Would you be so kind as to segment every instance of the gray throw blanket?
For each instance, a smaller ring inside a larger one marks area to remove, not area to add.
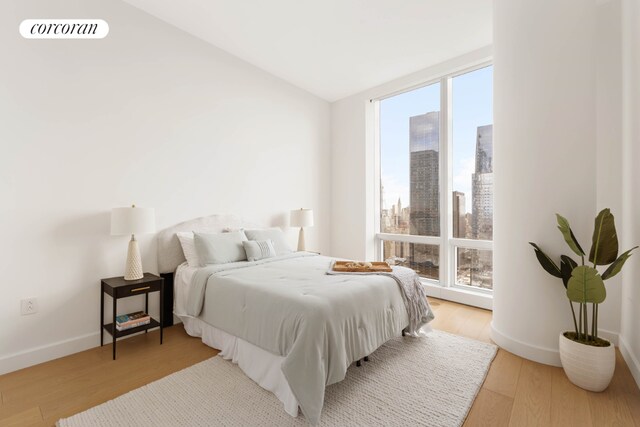
[[[388,276],[394,279],[397,283],[401,292],[407,311],[409,319],[408,333],[415,336],[419,334],[420,328],[429,322],[435,317],[427,301],[426,295],[423,287],[416,272],[410,268],[399,266],[392,266],[392,272],[338,272],[333,270],[333,262],[327,274],[338,275],[348,274],[349,275],[381,275]]]

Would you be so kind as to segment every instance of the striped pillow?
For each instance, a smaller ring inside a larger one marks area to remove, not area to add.
[[[273,240],[253,241],[243,241],[242,243],[245,250],[248,261],[255,261],[267,258],[273,257],[276,255],[273,242]]]

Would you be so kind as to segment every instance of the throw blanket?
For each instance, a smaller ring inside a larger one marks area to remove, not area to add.
[[[327,257],[299,252],[258,261],[216,265],[198,269],[193,276],[186,309],[188,315],[195,316],[215,327],[284,358],[281,369],[304,414],[311,424],[317,424],[320,418],[326,386],[343,380],[350,364],[370,354],[390,339],[397,336],[409,323],[407,310],[397,283],[391,277],[379,275],[359,276],[339,276],[325,274],[334,260]]]
[[[327,274],[340,275],[344,274],[355,275],[382,275],[391,277],[397,282],[405,304],[409,318],[408,333],[414,336],[419,335],[421,327],[434,319],[434,315],[427,301],[425,292],[418,275],[415,271],[409,268],[400,266],[392,266],[392,272],[338,272],[333,270],[333,262]]]

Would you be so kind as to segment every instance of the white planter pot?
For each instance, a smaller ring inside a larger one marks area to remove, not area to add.
[[[601,392],[607,388],[613,376],[615,368],[615,348],[613,344],[607,347],[598,347],[582,344],[571,340],[567,338],[561,333],[559,339],[559,348],[562,365],[567,376],[572,383],[586,390],[597,392]]]

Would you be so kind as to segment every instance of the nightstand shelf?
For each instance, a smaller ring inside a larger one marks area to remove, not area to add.
[[[101,346],[104,346],[104,330],[112,336],[113,356],[114,361],[116,358],[116,342],[117,338],[126,336],[141,332],[146,332],[150,329],[160,327],[160,344],[163,344],[163,316],[164,308],[163,304],[164,290],[164,279],[150,273],[144,273],[143,278],[136,280],[126,280],[122,277],[114,277],[101,280],[101,303],[100,332]],[[148,314],[148,294],[151,292],[159,292],[160,304],[160,316],[159,320],[151,318],[150,323],[122,331],[118,331],[114,326],[115,319],[117,315],[117,305],[118,299],[140,295],[144,295],[145,305],[144,311]],[[108,324],[104,324],[104,294],[110,295],[113,301],[112,314],[113,322]]]
[[[149,324],[140,326],[134,328],[128,329],[121,331],[115,330],[115,337],[118,338],[130,335],[136,333],[145,331],[149,329],[155,328],[160,326],[160,322],[152,318]],[[103,326],[104,330],[113,336],[114,335],[113,331],[114,327],[113,323],[110,323]]]

